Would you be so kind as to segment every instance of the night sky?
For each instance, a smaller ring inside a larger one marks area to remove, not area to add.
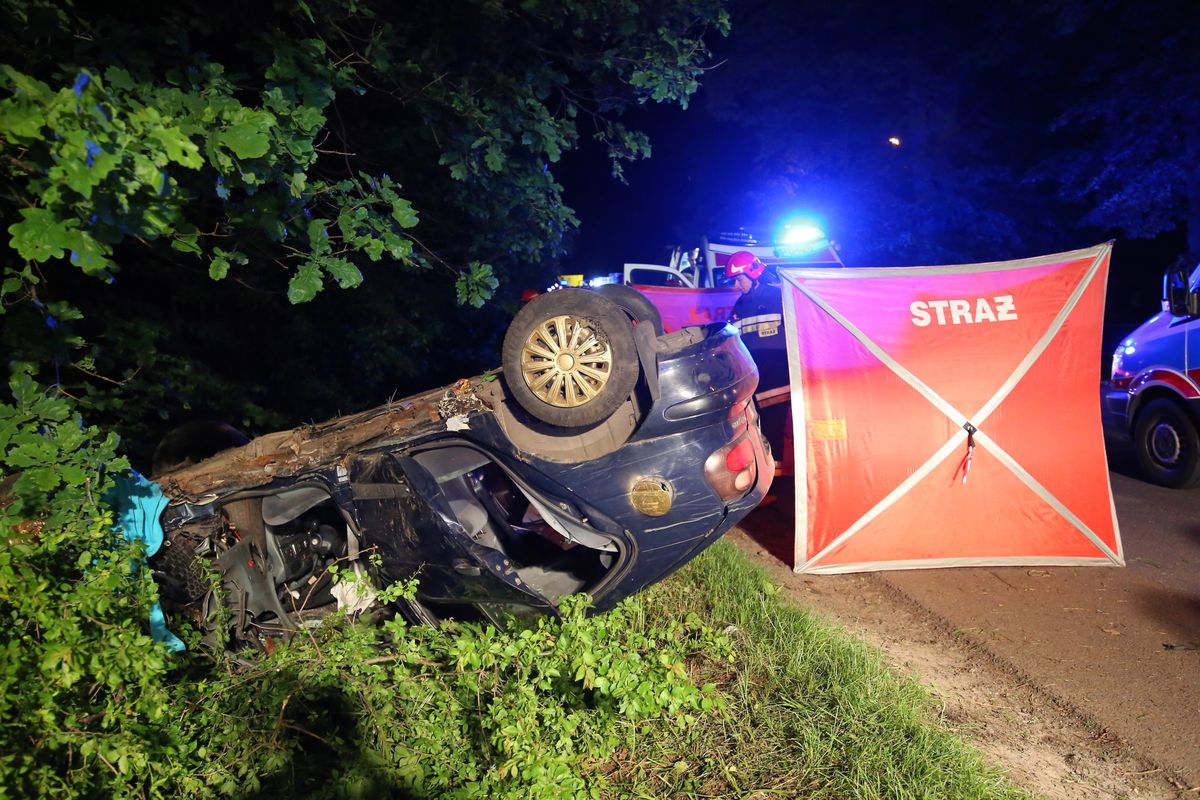
[[[611,180],[603,154],[588,146],[567,156],[556,171],[583,224],[562,269],[591,275],[620,269],[625,261],[665,262],[673,244],[695,245],[703,234],[745,225],[768,237],[771,224],[790,212],[808,212],[821,221],[850,266],[960,263],[1032,256],[1117,240],[1110,282],[1108,321],[1113,330],[1137,323],[1158,308],[1158,275],[1174,262],[1198,258],[1200,192],[1200,154],[1195,51],[1200,5],[1193,2],[1026,3],[1001,9],[927,0],[911,5],[761,2],[732,4],[734,32],[727,40],[714,40],[714,65],[688,109],[648,108],[626,119],[651,134],[653,157],[625,168],[628,186]]]

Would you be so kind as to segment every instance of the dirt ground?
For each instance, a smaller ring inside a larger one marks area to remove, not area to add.
[[[793,512],[786,491],[748,517],[730,537],[768,571],[797,602],[834,621],[882,651],[896,669],[916,677],[942,704],[942,718],[1020,785],[1046,798],[1200,798],[1200,521],[1200,492],[1173,492],[1113,474],[1113,484],[1128,566],[1122,568],[971,568],[812,576],[792,573]]]

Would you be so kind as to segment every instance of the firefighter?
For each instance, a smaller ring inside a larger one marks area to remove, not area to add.
[[[726,279],[731,281],[741,294],[734,305],[731,321],[741,333],[743,341],[758,363],[760,374],[759,391],[788,384],[786,346],[782,320],[782,295],[779,286],[764,280],[766,267],[753,253],[743,250],[731,255],[726,265]],[[764,358],[759,360],[760,352]]]
[[[760,375],[757,397],[759,402],[762,429],[778,461],[785,455],[784,443],[789,413],[787,403],[772,399],[771,390],[789,386],[789,376],[782,310],[782,293],[780,287],[767,281],[765,264],[752,253],[744,250],[732,253],[725,267],[726,280],[738,289],[740,296],[735,303],[730,322],[740,331],[742,340],[756,362]],[[779,463],[780,471],[790,475],[786,464]]]

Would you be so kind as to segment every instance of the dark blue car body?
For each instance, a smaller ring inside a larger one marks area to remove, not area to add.
[[[209,608],[214,594],[197,579],[196,563],[206,558],[219,574],[235,637],[256,645],[298,629],[306,617],[355,603],[337,591],[327,574],[329,565],[359,565],[374,588],[416,576],[417,599],[398,602],[398,610],[414,621],[435,623],[446,616],[502,621],[514,614],[553,612],[563,596],[586,591],[601,611],[673,572],[729,530],[758,504],[769,488],[774,466],[751,400],[759,375],[734,329],[717,325],[657,336],[645,329],[636,337],[643,374],[636,393],[610,420],[585,430],[554,429],[531,418],[510,400],[503,374],[495,373],[320,425],[273,434],[158,479],[172,501],[162,518],[168,546],[153,561],[166,599],[176,607]]]

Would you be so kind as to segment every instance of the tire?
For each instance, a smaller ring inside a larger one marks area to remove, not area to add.
[[[594,291],[617,305],[632,319],[638,323],[651,325],[656,335],[662,335],[663,327],[660,312],[647,297],[633,287],[621,284],[606,284],[597,287]]]
[[[1151,401],[1138,412],[1134,428],[1134,445],[1136,457],[1143,474],[1152,482],[1172,488],[1190,488],[1200,485],[1200,434],[1194,421],[1184,408],[1169,399],[1159,398]]]
[[[563,289],[535,297],[520,310],[507,330],[502,350],[505,379],[512,396],[532,417],[552,425],[571,428],[594,425],[610,417],[632,393],[641,373],[630,321],[618,305],[589,290]]]
[[[188,422],[172,430],[158,443],[153,455],[150,475],[157,476],[196,464],[224,450],[245,445],[251,440],[242,432],[225,423],[207,420]]]

